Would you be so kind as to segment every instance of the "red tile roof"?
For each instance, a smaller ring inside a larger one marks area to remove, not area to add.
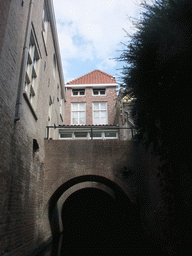
[[[68,84],[103,84],[107,83],[108,84],[112,83],[116,83],[116,78],[106,73],[99,70],[95,70],[93,71],[88,73],[82,76],[67,83]]]

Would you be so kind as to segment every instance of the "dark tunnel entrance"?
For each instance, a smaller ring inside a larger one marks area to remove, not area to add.
[[[61,255],[80,255],[95,255],[93,254],[102,255],[118,255],[136,252],[136,248],[140,239],[138,224],[135,213],[130,205],[123,205],[117,201],[108,194],[101,190],[94,188],[85,188],[73,193],[65,202],[62,210],[63,232],[63,239],[60,251]]]

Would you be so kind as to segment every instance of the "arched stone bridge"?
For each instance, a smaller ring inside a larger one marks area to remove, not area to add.
[[[61,248],[64,250],[63,254],[88,253],[105,253],[104,249],[98,252],[98,248],[108,248],[106,253],[139,253],[140,248],[148,254],[151,247],[149,240],[150,237],[159,244],[162,250],[172,250],[175,245],[171,244],[163,238],[163,233],[169,224],[165,222],[163,223],[158,216],[162,216],[166,211],[163,205],[163,200],[160,185],[160,181],[157,176],[159,161],[158,157],[152,156],[150,152],[145,151],[132,141],[106,140],[49,140],[45,139],[45,157],[44,200],[43,237],[48,239],[53,236],[53,239],[63,233],[63,240]],[[90,246],[91,250],[83,251]],[[123,251],[118,251],[120,247]],[[142,229],[145,233],[144,237]],[[157,252],[157,248],[153,248]]]
[[[122,240],[126,238],[125,226],[129,225],[128,231],[132,233],[139,230],[139,223],[137,219],[135,199],[132,190],[128,184],[126,184],[121,175],[120,171],[128,168],[132,165],[133,157],[133,145],[131,141],[106,140],[92,140],[88,141],[82,140],[45,140],[46,159],[45,160],[45,190],[46,192],[45,199],[46,208],[44,216],[44,223],[46,227],[45,231],[47,236],[51,235],[56,236],[60,233],[66,233],[66,225],[65,221],[66,217],[62,214],[67,210],[65,206],[73,196],[80,197],[83,191],[87,191],[87,196],[84,196],[82,200],[94,201],[92,208],[96,207],[95,212],[101,212],[104,216],[106,209],[104,210],[108,200],[104,201],[101,207],[101,202],[105,197],[115,202],[115,206],[110,209],[110,215],[106,217],[105,224],[102,221],[103,217],[97,221],[101,221],[100,226],[104,226],[109,219],[112,227],[119,221],[124,222],[119,225],[124,231],[120,230],[121,236],[121,248],[127,242]],[[111,238],[111,250],[115,250],[113,243],[115,238],[117,243],[117,238],[113,233],[114,239]],[[114,214],[115,208],[119,220],[114,221]],[[86,237],[90,237],[90,233],[86,227]],[[90,217],[86,212],[86,222]],[[73,209],[72,215],[79,209]],[[73,199],[70,204],[75,205]],[[82,212],[78,215],[85,215]],[[106,227],[105,232],[109,232]],[[102,231],[98,236],[102,236]],[[97,237],[97,242],[101,238]],[[81,223],[83,217],[81,216]],[[92,200],[90,197],[92,194]],[[114,223],[111,223],[112,219]],[[94,222],[96,217],[95,215]]]

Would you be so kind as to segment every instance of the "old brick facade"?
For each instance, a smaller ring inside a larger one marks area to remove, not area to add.
[[[64,84],[57,36],[53,10],[52,1],[27,0],[23,1],[9,1],[5,0],[0,2],[1,12],[0,18],[1,24],[0,55],[0,144],[0,255],[26,255],[47,239],[43,232],[43,222],[42,224],[44,193],[44,159],[45,155],[44,148],[44,139],[46,135],[46,125],[62,124],[61,116],[63,115],[63,111],[60,106],[64,100]],[[58,135],[54,130],[51,136],[57,139]]]
[[[65,121],[65,125],[75,125],[72,121],[71,106],[72,103],[86,103],[86,116],[85,125],[94,125],[93,114],[93,102],[107,102],[107,120],[105,124],[112,125],[114,124],[115,109],[116,97],[117,97],[116,90],[117,85],[115,78],[99,70],[95,70],[87,74],[68,83],[67,82],[66,89],[66,96],[67,98],[65,112],[66,110]],[[94,95],[93,89],[105,89],[105,94],[101,95]],[[78,90],[85,89],[84,95],[73,95],[72,91],[73,89]]]
[[[146,150],[145,145],[131,141],[105,140],[76,141],[58,140],[59,134],[57,129],[52,129],[50,133],[51,140],[46,140],[46,125],[61,125],[65,119],[65,124],[71,125],[71,103],[77,103],[86,102],[86,125],[93,124],[92,111],[92,102],[107,102],[107,125],[113,124],[113,108],[115,104],[116,92],[115,93],[116,82],[108,75],[110,82],[82,82],[75,88],[76,84],[69,84],[67,91],[66,117],[63,108],[65,99],[63,78],[54,17],[51,0],[42,1],[36,0],[14,1],[1,0],[0,6],[5,10],[0,17],[1,24],[3,24],[0,41],[0,136],[0,255],[30,255],[39,246],[50,241],[52,236],[62,231],[62,227],[60,219],[62,205],[67,197],[72,193],[86,187],[93,187],[106,192],[112,197],[124,195],[129,203],[128,212],[137,213],[140,219],[143,235],[149,243],[142,247],[141,253],[151,251],[150,242],[158,245],[163,253],[171,255],[175,254],[182,255],[182,252],[189,252],[189,235],[184,233],[192,230],[188,227],[191,211],[186,212],[186,208],[191,210],[191,192],[184,189],[181,195],[175,194],[166,195],[165,188],[171,185],[170,180],[165,180],[162,184],[162,178],[159,174],[159,168],[163,164],[158,156],[153,155],[152,145]],[[80,89],[84,85],[86,91],[84,96],[71,96],[71,88]],[[33,60],[25,51],[34,45],[38,50]],[[93,83],[96,89],[106,88],[106,95],[93,95]],[[177,204],[181,204],[185,214],[177,216],[176,209]],[[35,60],[35,70],[29,71],[32,61]],[[187,177],[181,175],[180,179],[184,184]],[[31,78],[36,79],[36,83],[29,83]],[[26,72],[31,76],[26,79]],[[139,228],[138,223],[134,223],[135,227]],[[165,201],[169,196],[169,204]]]

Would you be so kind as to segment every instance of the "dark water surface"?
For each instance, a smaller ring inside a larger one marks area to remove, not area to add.
[[[157,255],[150,244],[142,240],[137,217],[131,209],[126,211],[110,196],[106,193],[100,190],[94,189],[83,189],[73,194],[65,201],[62,211],[63,233],[61,236],[54,239],[53,243],[38,255],[48,256],[65,255]]]

